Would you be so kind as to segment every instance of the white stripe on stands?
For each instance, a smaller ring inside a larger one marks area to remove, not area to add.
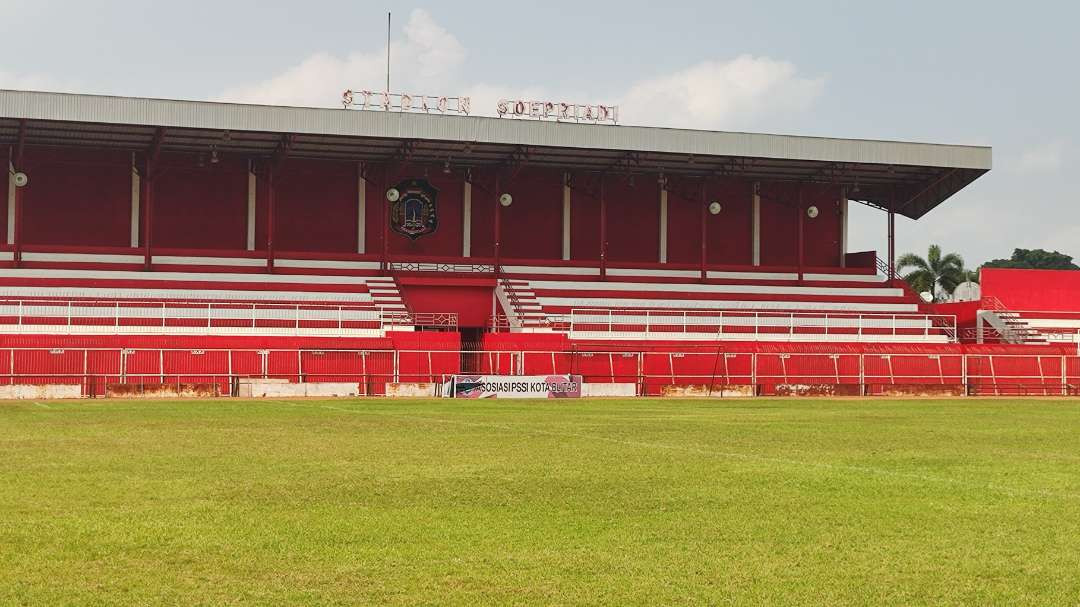
[[[516,266],[509,265],[501,267],[504,273],[532,274],[551,274],[574,275],[599,275],[599,269],[594,267],[574,267],[532,266]]]
[[[163,281],[226,282],[319,284],[367,284],[373,282],[382,282],[387,279],[376,277],[294,274],[207,273],[191,272],[154,272],[106,270],[30,269],[0,269],[0,278],[18,278],[128,280]]]
[[[734,279],[757,280],[786,280],[791,281],[798,280],[798,273],[753,272],[712,271],[707,271],[707,278],[716,279]]]
[[[696,300],[692,299],[672,300],[659,299],[607,298],[540,297],[539,300],[544,307],[560,306],[574,308],[597,308],[612,309],[617,314],[645,308],[726,310],[751,312],[761,310],[832,311],[850,313],[878,312],[897,313],[913,313],[919,311],[916,304],[851,303],[841,302],[803,302],[726,300]]]
[[[590,276],[599,276],[599,269],[594,267],[526,266],[502,265],[503,271],[510,274],[552,274]],[[644,277],[695,278],[700,276],[700,270],[659,269],[653,268],[607,268],[606,273],[611,276]],[[730,271],[708,270],[707,277],[713,279],[770,280],[782,280],[793,281],[798,280],[798,274],[790,272]],[[840,274],[814,273],[804,275],[805,280],[840,282],[883,282],[885,277],[869,274]]]
[[[880,343],[947,343],[951,340],[945,335],[922,335],[844,334],[828,335],[824,334],[748,333],[728,333],[702,332],[698,333],[668,332],[628,332],[624,333],[600,331],[571,331],[570,338],[580,340],[636,340],[693,341],[747,341],[770,342],[857,342]],[[525,332],[534,333],[551,332],[550,329],[525,329]]]
[[[232,327],[138,326],[47,325],[0,325],[0,333],[7,334],[56,335],[215,335],[236,336],[240,335],[257,336],[354,337],[384,337],[386,332],[382,329],[349,328],[263,327]],[[414,331],[413,327],[404,325],[391,327],[395,331]]]
[[[156,264],[173,265],[229,266],[246,267],[264,267],[268,264],[266,259],[256,258],[201,257],[193,256],[175,256],[161,255],[163,256],[152,256],[152,263]]]
[[[69,253],[55,253],[23,252],[22,257],[23,261],[60,262],[97,263],[139,263],[143,262],[145,258],[141,255],[113,254],[91,254]]]
[[[380,263],[376,261],[346,261],[324,260],[292,259],[275,259],[275,266],[281,267],[340,269],[377,270],[380,268]]]
[[[616,291],[670,293],[733,293],[775,295],[863,296],[870,297],[900,297],[904,295],[904,290],[898,288],[836,287],[741,285],[719,285],[695,283],[673,284],[665,283],[596,282],[574,281],[544,281],[534,280],[529,283],[533,290]]]
[[[660,277],[695,278],[700,277],[700,270],[679,270],[657,269],[638,269],[616,268],[607,268],[606,273],[612,276],[637,276]]]
[[[1041,318],[1033,316],[1025,316],[1020,319],[1032,328],[1041,329],[1039,328],[1054,329],[1080,329],[1080,319],[1057,319]]]
[[[126,288],[66,287],[0,286],[0,298],[30,298],[81,299],[92,298],[109,300],[126,299],[143,300],[150,299],[177,300],[302,301],[335,302],[374,302],[372,296],[368,292],[360,293],[309,291],[273,291],[249,290]]]
[[[14,260],[14,253],[11,251],[0,251],[0,260]]]
[[[886,280],[884,276],[872,274],[804,274],[804,280],[821,281],[844,282],[877,282],[882,283]]]

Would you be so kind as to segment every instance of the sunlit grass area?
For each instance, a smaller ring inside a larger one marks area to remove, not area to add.
[[[24,402],[0,404],[0,604],[687,604],[1077,604],[1080,596],[1080,400],[653,400],[534,401],[369,400]]]

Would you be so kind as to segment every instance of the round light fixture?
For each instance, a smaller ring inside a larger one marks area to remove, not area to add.
[[[513,200],[512,196],[508,193],[504,193],[499,196],[499,203],[504,207],[508,207],[512,204]]]
[[[395,188],[391,188],[386,191],[386,199],[390,202],[397,202],[400,198],[400,191]]]
[[[22,172],[15,172],[12,177],[14,185],[17,187],[24,187],[28,185],[29,179],[27,174]]]
[[[806,211],[808,217],[812,219],[818,217],[819,214],[819,210],[817,206],[809,206]]]
[[[716,201],[712,201],[708,206],[708,211],[713,215],[717,215],[721,212],[723,208],[720,202]]]

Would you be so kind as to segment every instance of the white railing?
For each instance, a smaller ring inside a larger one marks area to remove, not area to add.
[[[106,300],[24,300],[0,299],[0,332],[13,333],[106,334],[249,334],[349,336],[374,334],[388,330],[401,330],[419,325],[457,327],[457,314],[414,314],[403,311],[390,311],[368,305],[346,304],[341,305],[286,303]]]
[[[569,317],[570,337],[586,337],[640,339],[704,339],[802,341],[820,339],[866,341],[924,341],[955,342],[957,337],[955,316],[912,313],[795,312],[749,311],[698,311],[573,309]]]

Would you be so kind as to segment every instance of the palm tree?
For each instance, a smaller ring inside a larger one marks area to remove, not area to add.
[[[911,271],[903,275],[904,280],[918,293],[927,292],[932,293],[937,301],[939,293],[952,293],[956,286],[967,278],[967,272],[963,271],[964,263],[960,255],[953,253],[942,255],[940,245],[930,245],[926,259],[911,252],[900,257],[897,263],[897,271],[901,273],[910,267]]]

